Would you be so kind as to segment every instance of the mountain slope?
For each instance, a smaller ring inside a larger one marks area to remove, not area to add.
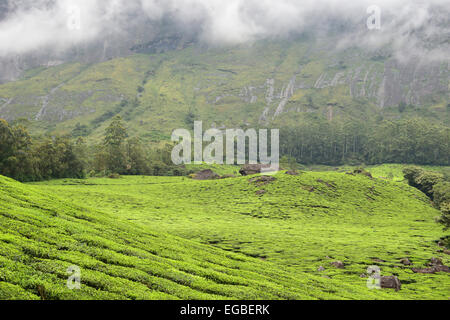
[[[90,209],[55,198],[55,193],[45,193],[34,187],[21,184],[0,176],[0,299],[230,299],[311,299],[346,298],[360,294],[373,298],[384,297],[359,288],[336,281],[302,273],[292,274],[279,265],[172,236],[159,231],[150,224],[144,227],[132,221],[118,219],[113,215]],[[69,290],[66,286],[68,277],[67,268],[74,265],[81,268],[81,290]]]
[[[414,274],[411,267],[422,268],[434,257],[440,257],[445,265],[450,263],[448,257],[436,243],[442,237],[448,236],[434,220],[441,213],[432,207],[428,198],[419,191],[403,183],[368,178],[363,175],[351,175],[333,172],[305,172],[296,177],[281,173],[274,176],[274,181],[258,182],[258,177],[244,177],[210,181],[198,181],[180,177],[125,177],[117,179],[60,180],[36,183],[40,188],[51,194],[56,194],[70,202],[99,207],[114,216],[116,220],[134,224],[143,228],[162,231],[224,250],[258,258],[263,268],[270,263],[285,271],[302,284],[298,285],[316,296],[316,290],[333,298],[384,299],[446,299],[450,293],[450,281],[447,273],[427,274]],[[367,278],[362,277],[371,265],[379,265],[383,276],[397,275],[403,284],[399,293],[392,290],[369,290],[366,286]],[[345,269],[336,269],[331,263],[338,260],[344,262]],[[399,262],[403,258],[409,258],[414,266],[405,266]],[[253,270],[259,274],[260,266]],[[321,266],[326,270],[320,271]]]
[[[387,53],[366,52],[356,48],[335,51],[329,39],[316,39],[305,36],[292,41],[261,41],[254,44],[225,48],[204,48],[194,45],[184,49],[155,54],[140,54],[91,65],[72,63],[50,68],[39,68],[28,71],[20,81],[0,85],[0,116],[9,120],[24,118],[31,120],[36,131],[70,132],[78,122],[86,126],[94,139],[103,129],[105,122],[115,114],[122,114],[132,131],[146,135],[149,140],[167,138],[174,129],[189,127],[185,117],[190,113],[197,119],[206,121],[205,125],[218,127],[245,126],[274,123],[280,126],[299,121],[312,113],[331,121],[336,118],[374,119],[378,116],[394,119],[401,117],[420,116],[444,122],[450,120],[447,102],[450,98],[448,83],[450,73],[447,62],[428,62],[426,58],[401,63]],[[406,104],[403,113],[398,112],[400,102]]]

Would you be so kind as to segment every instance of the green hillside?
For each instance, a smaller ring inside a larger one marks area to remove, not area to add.
[[[337,282],[328,283],[319,277],[305,275],[298,279],[273,264],[204,245],[160,232],[154,232],[154,226],[141,227],[136,224],[118,220],[111,215],[85,208],[60,200],[33,187],[25,186],[6,178],[0,177],[0,209],[0,299],[229,299],[286,299],[325,298],[331,295],[312,287],[313,283],[322,288],[340,286]],[[82,289],[72,291],[66,288],[66,269],[73,264],[82,267]],[[343,292],[342,298],[350,294]]]
[[[23,185],[7,178],[0,177],[0,299],[221,299],[306,299],[347,298],[363,294],[373,298],[382,297],[364,290],[364,286],[356,287],[340,282],[298,272],[294,273],[276,264],[166,234],[162,232],[155,232],[156,224],[139,225],[115,214],[107,214],[61,200],[34,187]],[[70,290],[66,288],[67,268],[73,264],[82,268],[82,290]],[[161,186],[168,181],[152,181]]]
[[[117,179],[60,180],[24,185],[1,177],[1,237],[0,290],[2,298],[43,298],[37,288],[45,288],[45,299],[86,299],[90,298],[163,299],[187,298],[192,299],[232,298],[239,299],[447,299],[450,294],[450,283],[447,273],[415,274],[410,267],[422,267],[433,257],[439,257],[448,265],[449,259],[435,243],[446,234],[434,219],[440,213],[432,208],[426,196],[405,184],[332,172],[308,172],[295,177],[281,173],[274,176],[275,180],[265,184],[252,177],[233,178],[215,181],[196,181],[181,177],[129,177]],[[403,284],[401,290],[369,290],[366,286],[367,279],[362,276],[370,265],[380,265],[383,275],[397,275]],[[82,291],[66,290],[66,270],[72,264],[82,268]],[[331,263],[338,260],[344,262],[345,269],[336,269]],[[403,266],[399,261],[407,256],[414,266]]]
[[[148,140],[168,139],[173,129],[190,127],[189,117],[204,121],[206,126],[227,127],[268,125],[285,126],[311,120],[311,115],[329,120],[338,119],[396,119],[417,116],[431,119],[439,123],[449,120],[448,89],[444,82],[449,80],[446,65],[437,66],[440,72],[434,72],[432,68],[413,70],[414,66],[397,66],[386,57],[352,48],[339,52],[329,49],[333,39],[313,39],[306,36],[293,41],[262,41],[254,44],[225,48],[205,48],[194,46],[158,54],[138,54],[93,65],[71,63],[49,68],[40,68],[27,71],[21,80],[0,85],[0,117],[10,120],[25,118],[30,121],[34,133],[50,132],[71,133],[78,123],[83,127],[82,133],[97,141],[111,117],[119,113],[125,120],[132,135],[139,135]],[[435,83],[432,91],[428,89],[428,82]],[[410,73],[419,78],[409,79]],[[400,102],[405,103],[399,113]]]

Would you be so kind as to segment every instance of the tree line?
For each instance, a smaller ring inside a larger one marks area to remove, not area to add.
[[[172,143],[164,142],[150,147],[144,144],[139,137],[129,137],[127,130],[120,116],[115,116],[106,129],[100,143],[87,145],[83,137],[69,136],[44,136],[32,138],[24,125],[17,123],[12,125],[0,118],[0,174],[22,181],[34,181],[58,178],[82,178],[86,176],[131,175],[184,175],[189,174],[183,166],[174,166],[171,160]],[[306,121],[280,130],[280,155],[297,163],[309,164],[340,165],[344,164],[355,165],[363,164],[400,163],[427,165],[450,165],[450,128],[420,119],[415,119],[370,123],[359,121],[338,122],[315,119],[310,122]]]
[[[0,119],[0,174],[10,177],[19,181],[36,181],[63,178],[83,178],[87,176],[142,175],[183,175],[183,168],[175,167],[171,160],[171,145],[166,143],[150,148],[146,147],[138,137],[128,137],[127,130],[124,126],[121,118],[117,116],[111,122],[105,131],[103,139],[99,144],[87,145],[83,137],[74,138],[68,135],[58,136],[41,136],[33,139],[25,127],[20,124],[10,125],[6,120]]]
[[[10,126],[7,121],[0,119],[0,173],[20,181],[31,181],[69,177],[80,178],[84,177],[84,167],[82,162],[77,155],[77,145],[68,137],[46,137],[41,139],[37,142],[32,139],[26,128],[22,125],[18,124]]]
[[[416,119],[385,121],[378,123],[373,123],[356,120],[341,122],[336,121],[330,122],[320,119],[309,122],[305,121],[294,126],[280,129],[280,154],[295,158],[299,163],[308,164],[340,165],[347,164],[357,165],[362,163],[366,164],[399,163],[429,165],[450,165],[450,128],[422,119]]]

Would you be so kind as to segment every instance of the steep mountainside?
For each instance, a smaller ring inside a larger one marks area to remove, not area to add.
[[[145,134],[152,139],[166,138],[174,128],[190,126],[193,118],[206,121],[206,125],[219,127],[270,124],[283,125],[300,121],[307,115],[318,115],[331,121],[336,118],[393,119],[417,115],[449,123],[449,90],[450,66],[446,50],[449,46],[448,10],[444,4],[434,4],[425,9],[426,19],[406,28],[400,39],[382,40],[396,34],[389,13],[383,16],[387,29],[372,33],[366,29],[365,15],[352,20],[325,15],[301,30],[293,30],[277,37],[261,37],[266,40],[244,41],[239,45],[212,44],[203,40],[205,24],[201,21],[186,23],[170,11],[155,20],[144,14],[139,2],[131,1],[128,10],[119,11],[116,28],[109,24],[91,40],[77,42],[75,36],[68,31],[58,36],[74,40],[73,44],[64,46],[38,45],[19,53],[0,54],[0,94],[0,117],[10,120],[25,118],[31,121],[35,132],[70,132],[78,122],[87,134],[95,138],[104,123],[115,114],[121,114],[135,131]],[[52,12],[56,2],[48,0],[30,1],[0,0],[0,28],[15,16],[16,11],[25,12],[31,8],[46,8],[58,18],[61,11]],[[106,7],[96,13],[102,18]],[[4,44],[6,49],[15,45]]]
[[[78,122],[88,127],[89,133],[95,135],[105,122],[115,114],[121,114],[130,124],[132,130],[145,133],[150,137],[166,137],[173,129],[187,126],[186,117],[190,112],[196,119],[203,119],[210,126],[222,127],[265,124],[280,120],[282,124],[291,121],[297,116],[314,113],[332,120],[337,117],[350,117],[365,118],[380,115],[389,118],[405,117],[415,115],[433,118],[444,122],[449,120],[449,64],[442,62],[430,62],[424,58],[403,63],[387,54],[368,52],[355,48],[336,51],[329,39],[318,39],[305,36],[291,41],[261,41],[251,45],[236,46],[231,48],[206,48],[196,45],[160,53],[141,53],[96,64],[68,63],[49,68],[41,67],[27,71],[21,80],[0,85],[0,116],[8,120],[27,118],[37,128],[69,132]],[[405,104],[406,112],[399,115],[398,104]]]

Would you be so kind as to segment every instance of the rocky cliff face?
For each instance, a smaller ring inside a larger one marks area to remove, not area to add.
[[[216,120],[219,127],[235,114],[235,123],[264,122],[275,120],[291,112],[320,113],[331,119],[345,107],[356,108],[362,104],[378,110],[404,104],[424,109],[438,105],[441,109],[445,102],[450,101],[449,90],[450,74],[448,56],[430,57],[419,53],[403,59],[395,55],[395,49],[387,45],[380,49],[365,49],[355,46],[340,48],[335,43],[352,28],[336,31],[331,35],[294,35],[289,40],[257,42],[252,45],[208,48],[199,42],[195,28],[186,33],[168,17],[157,22],[137,16],[129,16],[129,27],[120,33],[106,32],[93,41],[75,45],[65,50],[54,51],[43,48],[32,52],[0,58],[0,82],[7,83],[0,86],[0,117],[10,120],[25,118],[36,122],[63,123],[67,121],[87,122],[108,113],[123,100],[131,101],[137,97],[142,107],[127,111],[130,119],[140,119],[143,114],[154,120],[156,107],[164,111],[157,111],[158,116],[167,112],[177,114],[195,106],[208,111],[204,114]],[[449,34],[443,34],[440,38],[424,39],[428,46],[445,48],[449,42]],[[0,22],[13,9],[12,1],[0,0]],[[37,67],[48,72],[39,76],[27,75],[27,81],[11,82],[22,77],[26,71]],[[147,58],[133,58],[135,53],[152,54]],[[79,62],[78,66],[71,68],[70,62]],[[44,82],[40,87],[34,85]],[[123,60],[115,58],[129,57]]]
[[[180,26],[169,18],[155,21],[144,16],[130,13],[126,18],[127,24],[125,28],[103,32],[92,40],[75,44],[67,48],[55,50],[51,47],[45,47],[24,53],[5,56],[0,56],[0,83],[18,80],[26,70],[39,67],[49,67],[69,62],[79,62],[87,64],[97,63],[120,57],[125,57],[135,53],[159,53],[182,48],[193,42],[195,29],[180,35]],[[47,6],[52,6],[55,0],[40,0],[36,2],[27,0],[0,0],[0,23],[16,12],[19,8],[23,9],[35,6],[39,3],[42,9],[42,2]]]

